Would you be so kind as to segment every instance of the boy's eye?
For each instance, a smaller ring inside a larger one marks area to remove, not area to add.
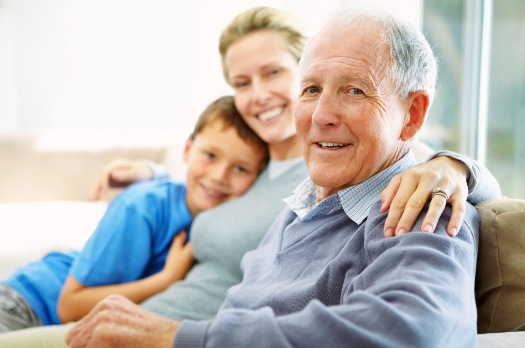
[[[248,173],[249,171],[249,170],[241,166],[235,166],[234,169],[237,172],[244,173]]]

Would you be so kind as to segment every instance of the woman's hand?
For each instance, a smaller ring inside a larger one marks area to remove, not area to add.
[[[153,178],[154,174],[153,172],[146,162],[140,160],[124,159],[116,159],[104,166],[100,172],[88,195],[88,200],[99,200],[102,196],[108,192],[111,187],[123,187],[135,182],[142,180],[148,180]]]
[[[394,177],[381,195],[382,202],[381,213],[389,210],[384,229],[385,237],[404,234],[410,231],[419,214],[430,197],[430,205],[423,222],[423,231],[433,232],[438,221],[447,203],[452,205],[452,215],[447,228],[447,233],[451,236],[455,236],[461,227],[466,211],[466,201],[468,194],[468,188],[467,183],[469,171],[465,164],[457,160],[444,156],[440,156],[418,166],[412,168]],[[434,188],[439,188],[448,194],[448,200],[442,195],[431,196]]]

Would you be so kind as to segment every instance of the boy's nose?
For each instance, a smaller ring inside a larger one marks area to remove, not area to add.
[[[217,165],[214,169],[212,173],[212,178],[216,181],[223,184],[226,182],[228,174],[228,170],[227,166],[223,165]]]

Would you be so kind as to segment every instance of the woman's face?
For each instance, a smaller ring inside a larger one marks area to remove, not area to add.
[[[295,113],[299,92],[299,85],[298,64],[295,58],[286,48],[286,40],[276,31],[258,31],[245,36],[231,45],[228,49],[225,56],[225,63],[230,81],[235,90],[235,103],[238,110],[247,124],[265,141],[270,145],[280,143],[296,134],[295,125]]]

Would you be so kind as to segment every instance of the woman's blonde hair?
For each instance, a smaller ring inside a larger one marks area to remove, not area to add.
[[[299,61],[306,43],[306,38],[300,21],[287,12],[278,9],[267,7],[254,7],[235,17],[227,27],[222,32],[220,37],[219,48],[225,80],[229,83],[228,72],[225,63],[225,56],[227,51],[231,45],[246,35],[255,32],[265,30],[270,30],[275,31],[282,35],[286,42],[288,51]]]

